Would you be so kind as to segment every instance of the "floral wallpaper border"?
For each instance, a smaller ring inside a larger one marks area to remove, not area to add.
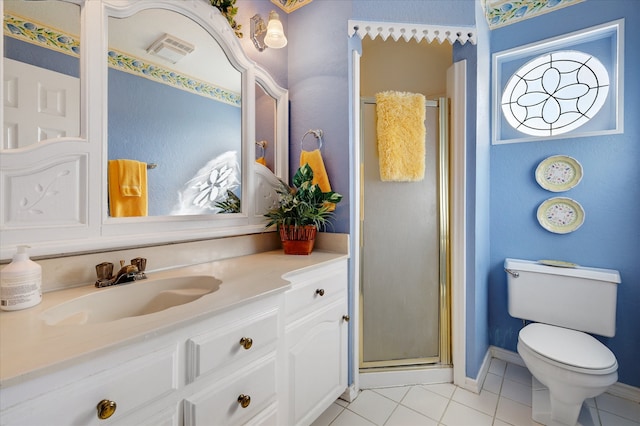
[[[67,34],[55,29],[51,29],[32,22],[28,21],[21,17],[4,14],[4,34],[13,38],[20,39],[36,45],[44,45],[48,48],[54,50],[77,57],[79,56],[80,50],[79,41],[74,38],[74,36]]]
[[[271,0],[272,3],[276,5],[288,14],[310,3],[313,0]]]
[[[489,27],[492,29],[511,24],[523,20],[579,3],[585,0],[482,0],[482,4]]]
[[[184,90],[189,91],[201,96],[212,98],[218,101],[238,107],[241,107],[241,95],[220,88],[216,86],[172,71],[127,55],[127,54],[113,50],[109,50],[108,55],[108,62],[110,67],[121,71],[140,76]]]
[[[238,107],[241,107],[241,94],[229,91],[208,83],[178,73],[113,50],[108,51],[108,63],[110,67],[146,78],[154,81],[184,90],[228,104]],[[4,14],[4,34],[11,37],[70,55],[79,58],[80,50],[80,43],[74,36],[28,21],[21,17]]]

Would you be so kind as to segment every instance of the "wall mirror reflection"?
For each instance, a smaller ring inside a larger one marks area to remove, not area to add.
[[[108,136],[109,212],[111,217],[140,216],[195,215],[238,212],[241,192],[242,136],[242,74],[233,66],[216,40],[201,26],[179,13],[164,9],[145,9],[125,18],[108,17]]]
[[[24,132],[14,130],[8,107],[1,108],[4,121],[0,161],[0,180],[3,188],[0,215],[0,259],[11,259],[17,245],[30,245],[32,256],[54,256],[59,254],[264,232],[264,213],[272,204],[279,178],[288,179],[288,91],[275,83],[273,77],[247,57],[225,18],[206,2],[154,0],[13,0],[0,3],[6,16],[4,44],[6,54],[0,71],[5,89],[4,107],[12,100],[7,62],[28,51],[31,60],[41,60],[40,68],[71,76],[77,89],[73,95],[46,87],[46,101],[66,100],[64,112],[74,109],[73,131],[51,132],[54,126],[36,124],[40,135],[30,136],[23,142],[10,138]],[[111,187],[133,201],[116,212],[109,204],[110,160],[119,177]],[[267,140],[264,155],[266,166],[255,164],[255,142]],[[57,34],[47,47],[39,45],[51,34]],[[69,71],[59,69],[59,62],[71,63]],[[135,170],[121,182],[121,170]]]
[[[255,93],[256,95],[256,126],[255,130],[256,138],[256,162],[263,165],[273,172],[275,172],[275,158],[276,148],[275,143],[277,139],[276,128],[276,112],[277,102],[275,98],[270,95],[260,83],[256,83]]]
[[[80,47],[80,5],[61,1],[39,1],[13,0],[4,2],[4,55],[3,59],[4,75],[3,149],[22,148],[46,140],[65,137],[80,137],[80,67],[79,63]]]

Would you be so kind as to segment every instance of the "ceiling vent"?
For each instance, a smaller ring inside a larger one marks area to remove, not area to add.
[[[194,45],[169,34],[164,34],[151,45],[147,48],[147,52],[175,64],[177,62],[188,54],[194,51],[195,47]]]

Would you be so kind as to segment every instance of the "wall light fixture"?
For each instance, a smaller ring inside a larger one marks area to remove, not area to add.
[[[287,39],[284,33],[283,27],[278,15],[275,11],[271,11],[269,15],[269,21],[267,25],[259,14],[253,16],[250,21],[251,24],[250,31],[251,38],[257,50],[261,52],[264,51],[267,47],[276,48],[274,49],[285,47],[287,44]]]

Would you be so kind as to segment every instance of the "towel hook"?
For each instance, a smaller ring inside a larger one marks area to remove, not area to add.
[[[305,138],[308,134],[312,134],[318,141],[319,144],[318,149],[321,149],[323,144],[322,138],[323,134],[323,132],[320,128],[315,130],[309,129],[303,136],[300,143],[301,146],[301,150],[305,151],[304,150],[303,143]]]

